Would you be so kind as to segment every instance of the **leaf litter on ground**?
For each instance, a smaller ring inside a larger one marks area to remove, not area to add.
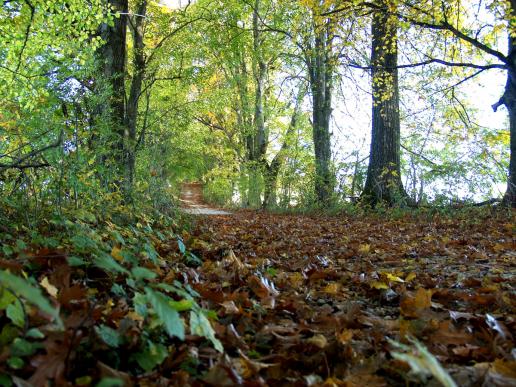
[[[15,287],[18,276],[30,270],[35,279],[24,287],[28,303],[24,312],[11,294],[0,294],[0,317],[5,324],[0,333],[0,366],[1,382],[67,385],[91,385],[115,383],[122,385],[232,385],[355,386],[420,385],[505,386],[516,385],[516,292],[516,255],[513,218],[499,215],[469,218],[406,216],[399,218],[371,215],[331,217],[300,215],[284,215],[242,210],[230,216],[196,217],[193,230],[176,235],[176,230],[155,231],[143,223],[131,230],[111,224],[106,230],[73,236],[60,249],[23,246],[15,259],[5,257],[0,260],[3,278],[9,286]]]

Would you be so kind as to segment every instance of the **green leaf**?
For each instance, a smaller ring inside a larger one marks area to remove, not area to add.
[[[21,239],[17,239],[16,242],[16,251],[20,252],[21,251],[26,249],[27,247],[26,243],[22,240]]]
[[[185,260],[188,265],[192,265],[199,266],[203,264],[203,262],[201,259],[191,252],[187,252],[185,255]]]
[[[76,212],[76,217],[80,220],[91,223],[96,223],[97,221],[95,215],[90,212],[83,209],[81,209]]]
[[[36,349],[37,349],[38,345],[30,342],[21,338],[16,338],[11,345],[10,350],[12,356],[17,356],[21,357],[26,356],[30,356],[35,353]]]
[[[95,326],[95,331],[104,342],[110,346],[117,349],[122,342],[122,338],[120,334],[115,330],[108,326],[105,325]]]
[[[73,236],[70,240],[74,247],[78,250],[82,252],[88,252],[94,251],[97,249],[97,245],[96,241],[95,241],[89,237],[82,234],[78,234]]]
[[[10,376],[4,374],[0,374],[0,386],[5,387],[9,387],[13,386],[13,384],[11,380]]]
[[[11,358],[7,359],[7,363],[9,366],[10,367],[14,369],[19,369],[23,368],[24,364],[24,360],[19,357],[9,357]]]
[[[121,297],[125,297],[127,294],[123,286],[119,285],[121,284],[114,283],[111,288],[111,292],[116,295]]]
[[[135,360],[137,361],[139,365],[144,371],[148,372],[155,368],[155,367],[159,365],[167,358],[168,354],[167,348],[161,344],[155,344],[149,341],[148,346],[143,352],[138,353],[134,355]]]
[[[29,338],[38,339],[42,339],[46,336],[38,329],[36,328],[32,328],[28,330],[25,336]]]
[[[140,267],[136,267],[131,270],[131,272],[133,276],[136,280],[143,280],[143,279],[147,280],[151,280],[156,278],[157,274],[154,272],[146,268]]]
[[[16,326],[10,324],[6,324],[2,329],[0,333],[0,347],[7,345],[13,341],[14,339],[20,335],[19,329],[15,327]]]
[[[179,249],[182,254],[185,254],[186,252],[186,248],[184,243],[181,238],[179,238],[177,239],[178,247]]]
[[[96,384],[96,387],[123,387],[124,385],[124,381],[118,378],[106,377],[105,378],[101,379],[99,383]]]
[[[11,292],[4,288],[0,288],[0,310],[6,309],[9,305],[16,301],[16,297]]]
[[[208,339],[213,345],[215,349],[222,353],[224,349],[221,342],[215,337],[215,333],[209,321],[206,317],[203,312],[199,310],[200,311],[190,311],[190,329],[192,334],[204,337]]]
[[[3,247],[2,245],[2,250],[5,255],[8,256],[12,255],[14,253],[13,249],[9,246],[8,245],[4,245]]]
[[[179,312],[187,311],[192,309],[193,307],[197,305],[193,300],[189,300],[183,299],[185,300],[177,301],[170,301],[169,303],[173,308]]]
[[[141,316],[145,318],[147,317],[148,313],[147,304],[147,300],[145,296],[145,295],[136,292],[133,298],[134,307],[136,312],[137,313]]]
[[[119,264],[109,255],[103,252],[100,256],[96,256],[94,259],[94,263],[96,266],[109,272],[116,272],[120,273],[129,274],[129,271]]]
[[[69,265],[73,267],[78,266],[82,266],[86,264],[86,261],[79,257],[75,256],[71,256],[67,258],[68,262]]]
[[[124,239],[118,231],[112,231],[112,234],[115,240],[122,245],[125,245],[125,241]]]
[[[25,316],[24,311],[20,302],[15,302],[11,304],[6,308],[6,313],[7,317],[11,320],[14,325],[23,328],[25,324]]]
[[[171,299],[160,292],[156,292],[149,288],[144,288],[149,302],[153,306],[154,310],[165,326],[166,331],[171,337],[175,336],[184,341],[185,334],[185,330],[183,322],[180,317],[178,311],[173,308],[170,304]]]
[[[59,316],[59,312],[54,308],[51,305],[47,299],[43,295],[40,289],[35,287],[26,280],[3,270],[0,273],[0,283],[5,286],[8,287],[16,293],[23,297],[24,299],[38,307],[42,311],[48,314],[54,318],[59,327],[63,326],[62,322]]]
[[[159,255],[158,254],[154,248],[150,243],[145,243],[144,248],[147,256],[153,263],[157,264]]]

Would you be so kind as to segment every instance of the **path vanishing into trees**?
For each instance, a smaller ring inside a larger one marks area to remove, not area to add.
[[[180,197],[179,201],[180,201],[181,210],[186,213],[194,215],[203,215],[207,216],[218,215],[230,215],[231,213],[220,209],[214,208],[204,202],[202,192],[202,186],[197,183],[190,184],[184,183],[181,188]]]
[[[244,381],[272,385],[282,384],[343,386],[366,385],[370,386],[403,385],[408,380],[420,382],[421,375],[408,374],[407,364],[393,358],[400,353],[421,364],[421,370],[428,370],[434,355],[460,386],[485,385],[507,386],[515,384],[516,278],[514,223],[502,213],[485,216],[469,213],[446,216],[433,214],[388,216],[360,214],[342,217],[284,215],[239,209],[233,216],[197,216],[193,232],[183,235],[187,248],[203,260],[204,264],[183,274],[201,295],[203,306],[217,313],[216,331],[226,351],[202,378],[211,385],[233,385]],[[408,337],[417,339],[433,354],[415,350]],[[410,344],[406,349],[397,348],[389,339]],[[429,385],[440,385],[434,378]]]

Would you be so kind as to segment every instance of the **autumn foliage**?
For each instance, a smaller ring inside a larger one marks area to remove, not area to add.
[[[451,215],[413,214],[366,214],[332,217],[270,214],[243,210],[229,216],[196,217],[189,232],[143,220],[134,227],[124,228],[92,218],[79,221],[83,231],[95,223],[95,233],[63,237],[58,247],[41,247],[52,239],[24,245],[14,240],[3,245],[2,272],[0,356],[1,383],[28,383],[38,386],[51,382],[60,385],[278,385],[373,386],[438,383],[431,371],[432,360],[459,385],[507,386],[515,384],[515,302],[514,223],[507,213]],[[8,285],[14,277],[27,283],[35,298]],[[38,297],[49,301],[46,307]]]

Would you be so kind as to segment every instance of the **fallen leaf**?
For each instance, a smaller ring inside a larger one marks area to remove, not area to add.
[[[322,349],[324,349],[328,344],[328,342],[325,336],[320,334],[316,334],[318,335],[315,335],[306,340],[307,343],[314,345],[319,348]]]
[[[116,246],[114,246],[111,251],[111,256],[116,260],[120,262],[122,262],[124,259],[121,252],[121,249]]]
[[[46,290],[48,294],[54,297],[57,297],[58,293],[58,289],[53,285],[49,282],[48,278],[45,276],[40,283],[41,286]]]

